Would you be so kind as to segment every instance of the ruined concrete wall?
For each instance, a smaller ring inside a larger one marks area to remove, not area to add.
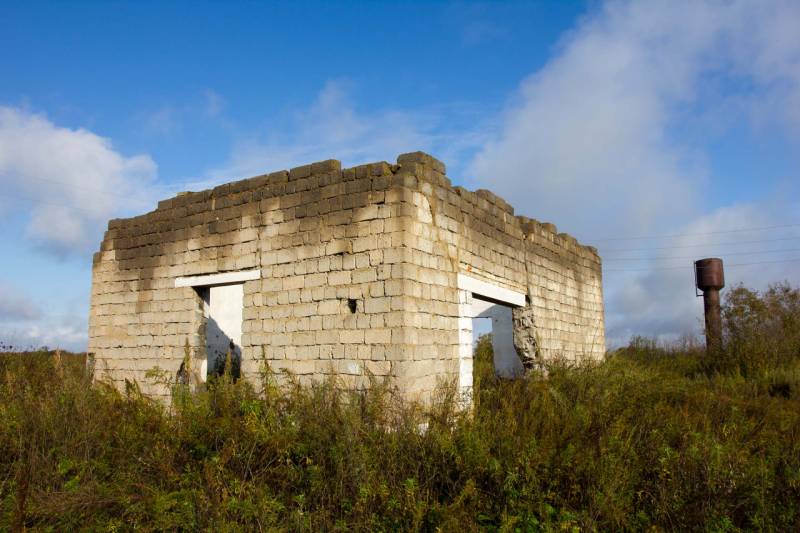
[[[166,393],[144,377],[147,370],[158,366],[174,376],[182,360],[187,340],[195,356],[204,357],[202,302],[194,288],[174,286],[176,277],[260,268],[262,278],[245,282],[242,334],[242,372],[254,377],[263,357],[276,372],[286,368],[305,381],[333,373],[343,376],[354,387],[366,383],[368,373],[390,377],[403,369],[398,363],[410,352],[404,302],[404,237],[411,212],[404,199],[402,181],[389,164],[379,163],[343,170],[337,161],[326,161],[216,187],[212,190],[185,194],[159,203],[158,210],[142,216],[110,222],[99,253],[94,257],[89,351],[95,353],[97,373],[120,383],[127,378],[145,384],[149,393]],[[356,300],[356,313],[351,312],[347,300]]]
[[[397,165],[378,163],[342,170],[338,161],[331,160],[244,180],[162,201],[154,212],[133,218],[111,221],[93,266],[89,351],[95,353],[97,374],[121,383],[126,379],[137,380],[152,394],[166,393],[144,375],[157,365],[174,378],[188,343],[195,358],[204,357],[204,325],[202,301],[193,287],[175,287],[175,278],[260,268],[260,278],[244,282],[242,338],[242,372],[255,377],[263,360],[274,370],[288,369],[304,382],[336,373],[352,386],[365,386],[368,374],[390,377],[409,397],[425,397],[439,382],[457,379],[467,348],[462,334],[463,316],[471,296],[457,286],[459,272],[528,295],[528,304],[515,311],[515,342],[530,357],[596,357],[604,351],[600,261],[593,249],[578,245],[571,237],[556,234],[553,227],[514,215],[508,203],[485,191],[471,192],[451,185],[442,163],[423,153],[400,155]],[[356,313],[350,311],[349,300],[355,300]]]
[[[435,386],[434,379],[412,378],[415,367],[438,380],[458,381],[459,369],[468,357],[467,380],[471,371],[471,325],[468,319],[472,295],[458,288],[457,275],[461,273],[526,295],[526,305],[514,310],[515,328],[514,341],[526,366],[530,367],[543,358],[594,359],[602,357],[605,351],[603,307],[600,259],[594,248],[579,245],[570,235],[557,234],[554,226],[514,215],[513,207],[488,191],[471,192],[459,187],[452,187],[441,162],[423,153],[401,155],[399,171],[408,175],[409,199],[416,209],[409,237],[410,263],[413,273],[410,314],[415,330],[415,359],[431,362],[423,366],[411,366],[407,375],[418,390],[430,390]]]
[[[575,361],[601,358],[605,352],[604,308],[603,302],[601,261],[594,247],[581,246],[573,237],[563,233],[558,233],[554,225],[527,219],[521,219],[525,236],[525,252],[527,271],[527,289],[531,304],[514,312],[518,335],[515,340],[518,347],[529,359],[529,363],[560,357]]]

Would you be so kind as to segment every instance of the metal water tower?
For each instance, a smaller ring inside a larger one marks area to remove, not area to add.
[[[723,263],[722,259],[716,258],[707,258],[695,261],[695,273],[696,289],[702,290],[704,301],[705,325],[707,351],[716,351],[721,348],[722,336],[722,326],[719,290],[725,287]]]

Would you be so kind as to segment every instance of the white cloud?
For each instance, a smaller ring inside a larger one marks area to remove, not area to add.
[[[264,128],[239,138],[228,161],[209,171],[195,188],[333,157],[348,165],[393,158],[404,151],[426,150],[448,163],[450,177],[486,187],[511,200],[519,213],[550,221],[599,247],[604,259],[608,339],[624,343],[632,333],[672,338],[688,330],[699,331],[701,300],[694,298],[691,258],[678,260],[685,270],[670,269],[677,262],[657,259],[663,255],[722,255],[726,261],[729,286],[739,281],[755,287],[786,278],[798,283],[797,263],[735,264],[794,258],[792,253],[726,257],[722,252],[767,249],[759,246],[715,248],[714,243],[737,240],[740,234],[686,237],[632,242],[641,249],[656,244],[673,250],[636,252],[644,261],[612,262],[621,243],[594,240],[613,235],[705,234],[734,228],[779,225],[800,213],[800,205],[765,197],[711,210],[704,205],[713,185],[725,187],[725,178],[712,176],[708,139],[743,125],[771,135],[777,131],[800,140],[800,6],[792,1],[656,1],[599,4],[565,37],[550,61],[522,83],[505,113],[494,123],[486,110],[457,104],[419,109],[370,109],[355,104],[352,97],[357,88],[345,80],[330,80],[307,108],[269,119]],[[7,194],[38,198],[41,203],[16,207],[6,199],[5,207],[27,215],[27,234],[51,251],[95,249],[104,221],[125,208],[137,213],[154,206],[143,186],[153,182],[157,168],[148,156],[127,157],[114,150],[110,141],[86,130],[61,128],[44,117],[17,108],[0,107],[0,183]],[[206,91],[201,106],[164,108],[152,116],[165,131],[193,113],[222,121],[225,102],[216,92]],[[85,325],[51,319],[17,330],[18,337],[41,343],[69,339],[85,341]],[[492,36],[493,29],[479,25],[464,34],[479,39]],[[785,178],[796,193],[797,176],[763,176],[765,183]],[[755,233],[753,241],[768,234]]]
[[[148,137],[157,137],[172,141],[186,133],[195,129],[211,126],[225,128],[229,122],[224,115],[227,104],[226,99],[213,89],[206,89],[193,95],[189,95],[179,103],[170,103],[154,108],[136,113],[134,117],[135,128]]]
[[[204,106],[204,113],[211,118],[219,116],[223,111],[226,105],[226,101],[220,94],[213,90],[208,89],[203,92]]]
[[[757,197],[747,204],[705,212],[711,184],[724,188],[724,178],[716,178],[708,171],[708,135],[720,134],[724,126],[711,133],[703,127],[709,123],[751,126],[769,131],[788,126],[783,133],[800,132],[800,4],[793,2],[654,1],[650,2],[607,2],[589,15],[565,37],[553,58],[539,71],[526,79],[506,112],[499,135],[486,145],[471,162],[470,170],[483,185],[514,201],[518,212],[557,223],[562,229],[590,241],[606,236],[693,233],[709,228],[745,227],[795,218],[798,206],[782,210],[759,205]],[[694,299],[691,267],[683,271],[653,271],[643,274],[607,273],[605,286],[609,340],[631,333],[673,336],[696,327],[698,304]],[[763,282],[765,270],[737,269],[737,278],[747,283]],[[794,270],[791,265],[777,264],[769,269],[771,279],[780,279]],[[657,268],[656,260],[623,264],[623,268]],[[611,245],[598,241],[602,256]],[[768,183],[782,176],[763,176]],[[606,270],[620,264],[608,262]],[[704,253],[703,247],[688,250]]]
[[[216,181],[254,175],[330,158],[340,159],[347,166],[382,160],[391,161],[400,153],[419,150],[428,151],[447,161],[463,160],[463,154],[476,148],[485,140],[476,124],[484,118],[479,110],[455,103],[446,107],[428,108],[415,111],[384,109],[372,112],[360,110],[350,98],[355,86],[345,79],[329,80],[308,108],[294,111],[288,119],[272,121],[266,130],[237,140],[229,162],[209,172],[211,180]]]
[[[0,349],[13,350],[28,350],[37,349],[42,347],[59,348],[78,352],[86,350],[87,338],[87,324],[67,317],[57,317],[55,318],[46,318],[27,325],[17,325],[6,323],[0,324]]]
[[[71,129],[57,126],[44,116],[16,108],[0,106],[0,181],[4,194],[14,199],[5,204],[6,215],[22,213],[27,219],[26,235],[45,250],[56,254],[83,253],[96,248],[107,220],[116,214],[152,208],[153,202],[146,188],[156,177],[156,165],[148,155],[126,157],[115,151],[110,141],[84,129]]]
[[[786,281],[800,285],[800,226],[783,227],[786,223],[779,213],[800,211],[800,204],[773,200],[764,203],[746,203],[720,208],[697,218],[679,229],[678,237],[659,240],[658,247],[667,249],[640,253],[628,251],[605,253],[605,274],[608,344],[612,346],[624,345],[634,334],[644,334],[666,340],[673,340],[685,333],[700,335],[702,331],[702,298],[695,298],[692,261],[704,257],[722,257],[725,265],[726,288],[740,284],[760,290],[775,282]],[[625,250],[648,246],[645,243],[615,243],[614,248]],[[641,257],[643,261],[616,261],[617,258]],[[770,230],[736,231],[742,228],[774,228]]]
[[[14,287],[4,282],[0,281],[0,319],[14,321],[27,321],[39,318],[41,315],[41,309],[32,301],[28,295],[24,294]]]
[[[708,177],[703,165],[704,157],[692,146],[682,143],[670,129],[679,121],[690,124],[699,107],[715,107],[717,97],[732,98],[732,91],[757,115],[792,112],[800,107],[790,105],[800,97],[800,33],[787,29],[800,27],[800,5],[793,3],[761,3],[671,2],[608,3],[565,38],[559,52],[544,68],[523,82],[515,103],[507,111],[501,135],[486,146],[473,161],[471,170],[484,182],[506,196],[530,198],[529,209],[534,216],[569,221],[570,230],[587,235],[597,234],[597,220],[603,220],[603,229],[611,234],[630,233],[631,226],[643,232],[699,210],[693,198]],[[732,89],[733,84],[746,82],[747,89]]]
[[[88,293],[70,297],[63,294],[51,298],[46,306],[36,301],[29,293],[10,285],[0,282],[0,350],[22,350],[35,349],[46,346],[74,351],[85,351],[87,343],[88,315],[81,311],[87,309],[88,301]]]
[[[144,129],[151,134],[163,136],[170,136],[175,134],[180,130],[182,125],[178,115],[179,113],[172,106],[164,106],[154,111],[140,114],[139,119]]]

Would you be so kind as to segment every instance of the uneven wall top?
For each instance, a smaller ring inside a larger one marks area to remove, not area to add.
[[[241,357],[242,375],[258,376],[259,360],[310,381],[326,375],[346,376],[352,386],[366,386],[368,375],[391,377],[400,390],[412,395],[432,393],[440,379],[457,378],[460,385],[471,386],[470,297],[494,297],[477,286],[467,291],[461,282],[466,277],[479,284],[517,293],[513,312],[514,344],[521,357],[538,360],[554,356],[573,358],[602,356],[604,345],[601,262],[596,250],[557,230],[555,225],[516,215],[511,204],[487,190],[472,191],[452,185],[444,164],[425,152],[400,154],[395,164],[380,162],[342,169],[339,161],[327,160],[224,184],[199,192],[185,192],[160,202],[155,210],[137,217],[111,220],[98,253],[94,256],[88,347],[115,380],[144,378],[155,365],[176,375],[188,352],[210,365],[208,328],[215,323],[211,277],[236,271],[251,273],[241,280],[241,329],[231,326]]]
[[[330,159],[223,184],[198,192],[181,192],[171,198],[160,201],[156,210],[135,217],[109,220],[108,230],[120,230],[142,225],[152,226],[164,221],[166,226],[177,218],[197,213],[200,206],[211,199],[213,210],[237,205],[226,199],[230,196],[259,189],[262,199],[300,192],[342,181],[346,182],[371,176],[375,179],[386,180],[388,176],[402,177],[411,174],[460,197],[464,201],[492,214],[504,227],[497,228],[506,231],[519,232],[527,237],[535,236],[549,240],[556,246],[576,252],[582,257],[601,262],[596,247],[581,244],[572,236],[566,233],[560,233],[554,224],[515,214],[514,209],[507,201],[486,189],[470,191],[460,186],[453,186],[446,174],[445,164],[427,153],[419,151],[399,155],[395,165],[383,161],[342,169],[340,160]],[[105,237],[124,237],[126,232],[111,231],[117,235]],[[310,177],[323,176],[317,183],[311,183]],[[248,199],[239,199],[237,203],[243,203]],[[220,202],[216,205],[212,203],[215,199]],[[106,243],[104,250],[111,249]]]

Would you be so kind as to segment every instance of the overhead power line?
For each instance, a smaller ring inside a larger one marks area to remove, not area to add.
[[[722,230],[709,232],[682,234],[673,234],[649,236],[627,237],[616,237],[597,239],[587,239],[587,241],[601,242],[608,241],[643,240],[675,238],[702,236],[737,233],[752,232],[794,227],[800,227],[800,222],[793,224],[788,224],[747,228],[742,228],[727,230]]]
[[[679,248],[710,248],[722,246],[736,246],[746,244],[757,244],[769,242],[776,242],[800,240],[800,236],[795,237],[788,237],[771,239],[749,240],[739,241],[731,242],[733,241],[714,243],[692,244],[668,246],[641,248],[613,249],[608,249],[600,250],[604,253],[621,252],[631,252],[650,251],[669,250]]]
[[[676,260],[696,259],[696,256],[656,256],[658,257],[626,258],[617,258],[603,259],[604,262],[637,261]],[[775,250],[768,250],[748,252],[732,252],[719,255],[727,256],[748,255],[755,255],[771,253],[794,252],[800,252],[800,249],[777,249]]]
[[[690,270],[694,267],[693,263],[682,266],[668,267],[642,268],[622,269],[603,269],[603,272],[642,272],[657,271],[680,270],[686,269]],[[791,259],[742,263],[736,263],[724,264],[725,268],[769,264],[800,262],[800,258],[791,258]]]

